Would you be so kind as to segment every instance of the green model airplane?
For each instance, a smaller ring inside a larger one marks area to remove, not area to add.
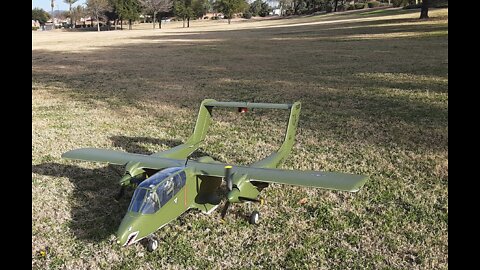
[[[212,99],[206,99],[201,104],[198,117],[193,134],[185,143],[162,152],[146,155],[128,153],[120,151],[89,148],[72,150],[63,154],[62,158],[106,163],[125,166],[125,174],[120,181],[121,188],[119,196],[123,194],[125,187],[131,185],[136,187],[127,212],[117,232],[117,243],[126,247],[146,237],[148,251],[157,249],[158,241],[151,235],[157,230],[176,218],[189,209],[196,208],[207,214],[212,212],[220,204],[219,189],[224,179],[227,189],[226,202],[221,214],[223,220],[231,203],[262,202],[259,196],[260,191],[271,183],[276,183],[354,192],[358,191],[369,178],[365,176],[342,173],[315,171],[301,171],[277,169],[285,160],[293,145],[302,103],[284,104],[234,102],[218,102]],[[286,109],[290,110],[285,139],[278,151],[263,159],[248,166],[233,166],[216,161],[207,156],[194,160],[187,159],[203,142],[212,119],[213,107],[235,107],[242,113],[254,108],[271,109]],[[255,224],[259,221],[259,213],[255,210],[250,217],[250,223]]]

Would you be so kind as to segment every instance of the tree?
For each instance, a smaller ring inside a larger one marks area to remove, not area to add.
[[[121,1],[117,0],[109,0],[110,10],[111,13],[107,12],[106,14],[109,18],[114,20],[114,28],[116,31],[117,27],[118,20],[120,20],[121,26],[121,28],[119,29],[123,30],[123,22],[121,16],[120,18],[119,10],[121,7],[122,6]]]
[[[141,9],[141,5],[139,1],[137,0],[115,0],[114,2],[116,12],[121,20],[125,19],[129,21],[129,28],[131,31],[132,27],[132,21],[133,21],[139,18],[140,13]]]
[[[157,13],[164,12],[168,11],[172,6],[172,0],[140,0],[141,4],[145,8],[147,12],[149,12],[153,14],[153,29],[155,29],[155,22],[157,14]],[[160,16],[159,24],[159,28],[161,28],[161,18]]]
[[[229,25],[231,21],[231,19],[235,13],[239,13],[244,11],[245,10],[249,7],[245,0],[218,0],[215,4],[217,11],[222,12],[226,17],[227,15],[228,23]]]
[[[108,10],[109,8],[109,4],[107,0],[87,0],[87,8],[90,13],[94,16],[97,22],[97,31],[100,31],[100,18],[104,16],[104,12]]]
[[[65,4],[66,3],[69,4],[69,10],[70,20],[71,20],[70,24],[73,25],[72,21],[75,22],[72,12],[72,4],[76,3],[79,0],[63,0]]]
[[[183,23],[183,27],[185,27],[185,21],[188,20],[188,26],[186,27],[189,27],[189,22],[190,18],[194,16],[194,14],[191,3],[192,4],[191,0],[175,0],[174,5],[174,12],[175,16],[182,18]]]
[[[36,8],[32,9],[32,20],[40,21],[38,22],[42,25],[46,23],[49,20],[50,16],[46,11],[40,8]]]
[[[193,0],[192,2],[192,6],[193,16],[196,18],[202,18],[206,13],[208,2],[207,0]]]
[[[422,3],[420,15],[420,19],[427,19],[429,18],[428,13],[429,6],[430,4],[430,0],[423,0]]]
[[[78,5],[72,9],[72,17],[75,18],[75,24],[77,19],[77,18],[81,18],[85,16],[87,13],[86,9],[82,5]]]
[[[250,4],[249,11],[251,12],[252,16],[258,16],[261,9],[262,0],[256,0]]]

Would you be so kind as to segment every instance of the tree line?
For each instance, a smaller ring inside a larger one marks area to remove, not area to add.
[[[69,10],[64,16],[71,19],[74,28],[78,18],[89,16],[97,21],[97,31],[100,31],[101,22],[105,22],[109,30],[112,21],[116,30],[119,23],[122,30],[124,22],[128,22],[129,29],[132,29],[133,22],[139,19],[141,14],[150,16],[154,29],[157,23],[161,29],[161,18],[173,15],[183,21],[183,27],[189,27],[191,19],[201,18],[208,12],[216,12],[223,13],[229,24],[234,15],[238,13],[243,13],[243,17],[248,19],[254,16],[267,16],[272,10],[265,0],[256,0],[249,4],[244,0],[87,0],[86,6],[81,5],[71,8],[79,0],[62,0],[69,5]],[[386,5],[401,6],[410,6],[421,9],[420,19],[428,19],[428,8],[443,5],[448,6],[448,0],[381,0],[377,1],[363,0],[279,0],[279,7],[282,11],[282,15],[294,15],[311,14],[317,12],[334,12]],[[43,25],[52,16],[42,9],[34,8],[32,12],[32,20],[37,20]]]

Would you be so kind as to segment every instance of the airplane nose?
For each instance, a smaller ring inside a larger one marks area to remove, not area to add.
[[[139,232],[139,230],[135,228],[134,223],[134,219],[127,214],[122,221],[119,228],[117,232],[117,243],[123,246],[126,246],[131,244],[135,242],[138,240]]]
[[[134,231],[132,232],[127,232],[123,233],[120,237],[118,237],[117,243],[123,246],[127,246],[134,243],[138,240],[139,231]]]

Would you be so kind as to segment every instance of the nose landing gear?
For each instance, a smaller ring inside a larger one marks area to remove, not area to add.
[[[158,240],[152,236],[153,237],[148,237],[147,239],[146,246],[148,251],[151,252],[155,251],[158,247]]]

